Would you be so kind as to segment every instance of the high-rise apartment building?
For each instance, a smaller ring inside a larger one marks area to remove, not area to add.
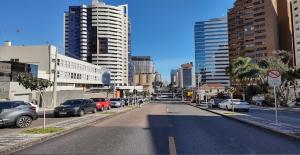
[[[202,82],[207,83],[220,83],[226,86],[230,86],[229,77],[226,73],[226,69],[227,69],[229,65],[228,36],[227,18],[217,18],[206,21],[196,22],[194,28],[195,38],[195,57],[196,79],[196,83],[198,83],[198,77],[201,73],[202,77]]]
[[[177,69],[172,69],[170,73],[170,83],[174,85],[176,85],[176,79]]]
[[[74,57],[106,68],[111,71],[112,83],[119,86],[128,85],[128,56],[130,46],[129,45],[129,32],[128,9],[127,5],[114,6],[106,4],[97,0],[93,0],[90,6],[83,5],[81,6],[70,6],[69,11],[65,13],[65,30],[64,28],[65,36],[65,47],[66,55]]]
[[[258,62],[265,57],[272,56],[274,55],[274,51],[279,49],[278,19],[277,0],[236,0],[233,8],[229,10],[228,15],[229,42],[229,50],[230,62],[240,56],[244,56],[251,57],[254,63]]]
[[[296,68],[300,68],[300,0],[292,0],[291,4],[292,6],[292,15],[293,21],[294,37],[294,44],[295,50],[294,48],[295,54],[295,64]]]
[[[279,49],[288,51],[292,53],[294,53],[293,40],[293,23],[291,5],[291,0],[277,0],[278,12],[278,24],[279,42]],[[293,66],[295,65],[294,61],[291,61],[290,65]]]
[[[83,6],[70,6],[68,12],[65,12],[64,17],[64,35],[65,55],[78,59],[80,59],[84,61],[87,61],[88,53],[88,27],[90,27],[90,17],[91,8],[89,8],[85,5],[81,5]],[[88,13],[89,11],[89,15],[88,17]]]

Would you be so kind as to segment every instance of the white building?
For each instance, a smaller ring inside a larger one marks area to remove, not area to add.
[[[177,82],[178,80],[177,85],[181,88],[191,88],[195,87],[195,70],[192,63],[185,63],[187,64],[182,64],[180,69],[178,69],[177,78]]]
[[[72,58],[59,54],[57,54],[57,90],[87,90],[91,87],[97,87],[105,85],[109,85],[110,79],[110,74],[108,70],[102,67],[95,65],[79,60]],[[25,63],[38,65],[38,78],[48,79],[46,80],[54,81],[56,55],[57,47],[50,45],[46,45],[42,46],[0,46],[0,55],[1,61],[15,61]]]
[[[90,6],[82,5],[84,6],[70,6],[69,11],[65,12],[65,29],[64,34],[66,55],[79,59],[90,62],[96,65],[107,68],[111,71],[112,81],[115,85],[122,86],[128,85],[128,69],[129,35],[128,6],[126,5],[114,6],[106,4],[97,0],[93,0]]]
[[[293,21],[294,33],[294,37],[295,57],[296,67],[299,68],[300,66],[300,0],[292,0],[292,13]]]

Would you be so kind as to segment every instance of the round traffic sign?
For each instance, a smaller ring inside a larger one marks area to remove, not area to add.
[[[279,78],[281,75],[279,71],[275,70],[272,70],[268,72],[268,76],[272,78]]]

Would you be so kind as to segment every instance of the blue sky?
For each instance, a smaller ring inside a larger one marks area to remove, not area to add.
[[[134,55],[148,55],[152,56],[157,69],[162,75],[165,80],[169,80],[170,69],[177,68],[183,63],[194,61],[194,42],[193,27],[195,22],[217,17],[221,17],[227,15],[227,10],[233,6],[234,0],[104,0],[105,3],[114,5],[125,4],[129,4],[129,13],[133,26],[132,46]],[[1,21],[0,28],[0,42],[7,40],[11,40],[13,44],[22,45],[53,44],[61,48],[63,44],[63,12],[67,10],[69,5],[91,4],[91,0],[1,0],[0,11],[0,17]]]

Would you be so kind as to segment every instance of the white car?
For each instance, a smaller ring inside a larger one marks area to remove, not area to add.
[[[238,99],[227,99],[223,101],[224,102],[219,103],[219,108],[229,110],[238,110],[249,111],[250,107],[249,103],[245,101]]]

